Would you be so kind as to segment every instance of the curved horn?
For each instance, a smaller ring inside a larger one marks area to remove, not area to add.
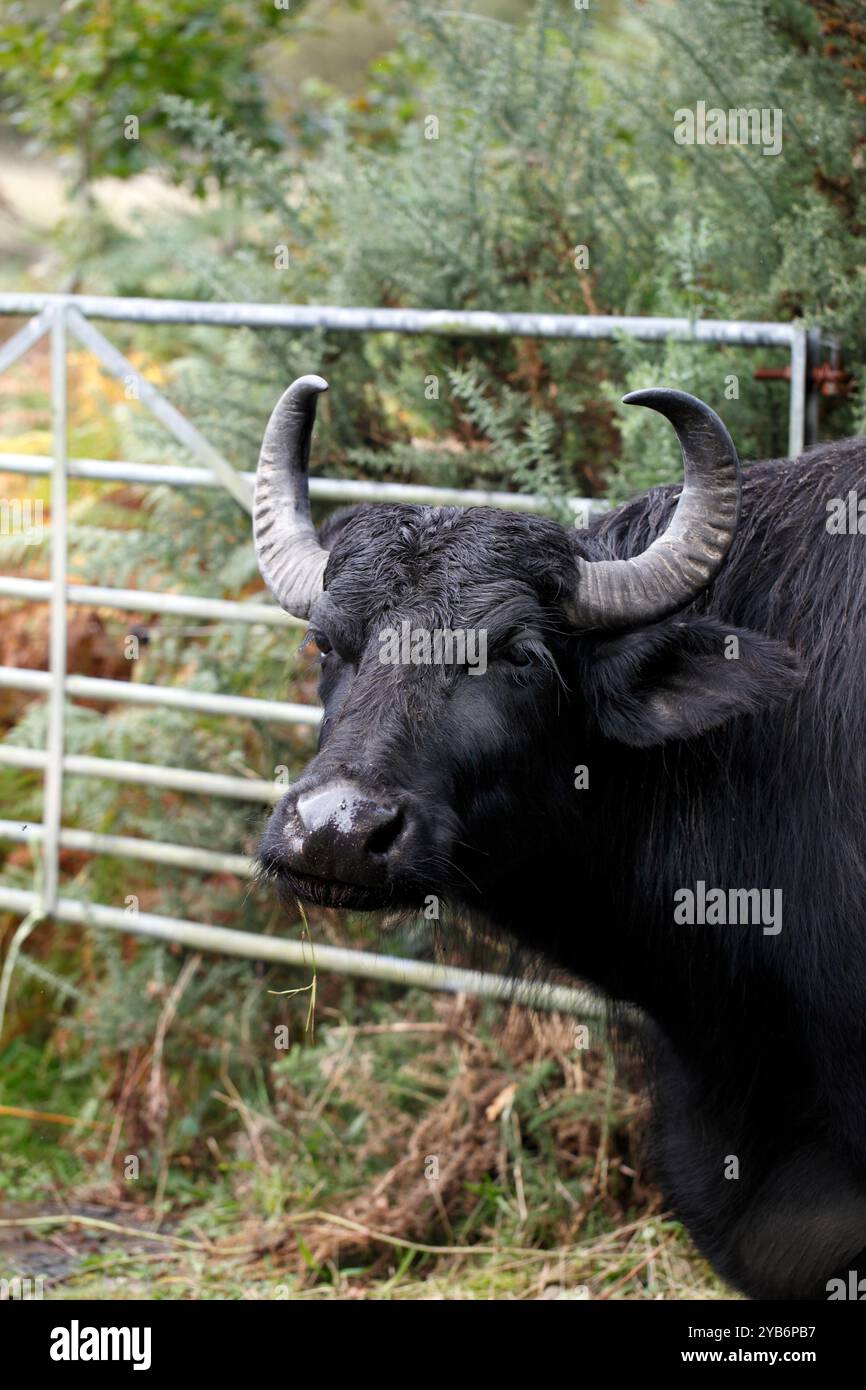
[[[256,475],[253,510],[253,531],[257,562],[263,578],[280,607],[299,618],[306,618],[323,587],[323,576],[329,553],[319,545],[310,514],[308,468],[312,433],[319,393],[329,389],[326,381],[314,374],[298,378],[283,394],[272,413],[264,435]]]
[[[646,405],[670,419],[681,445],[685,474],[684,485],[668,528],[642,554],[627,560],[577,561],[578,575],[575,605],[579,626],[590,628],[616,628],[656,621],[686,606],[710,583],[720,568],[735,535],[740,509],[740,469],[736,448],[724,424],[712,409],[695,397],[674,389],[645,389],[625,395],[623,403]]]

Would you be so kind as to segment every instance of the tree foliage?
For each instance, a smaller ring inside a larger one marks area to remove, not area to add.
[[[0,75],[3,107],[11,121],[43,147],[75,155],[78,187],[103,174],[125,176],[153,166],[155,160],[170,164],[175,152],[161,107],[166,95],[193,97],[260,142],[273,140],[256,60],[262,45],[293,22],[290,14],[271,3],[248,3],[244,0],[63,0],[2,0],[0,7]],[[131,135],[130,116],[138,121],[138,136]],[[296,0],[292,16],[305,2]]]

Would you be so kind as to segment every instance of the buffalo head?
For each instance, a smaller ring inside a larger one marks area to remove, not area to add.
[[[323,716],[319,752],[272,814],[260,851],[261,864],[286,892],[321,904],[359,909],[420,907],[431,894],[479,906],[515,872],[537,870],[539,841],[556,842],[560,807],[573,806],[575,778],[601,745],[625,753],[698,734],[782,693],[790,670],[783,649],[756,634],[738,631],[738,660],[726,661],[725,642],[737,631],[690,608],[716,576],[735,537],[740,501],[739,463],[730,434],[709,406],[677,390],[646,390],[625,398],[663,413],[671,422],[682,446],[686,480],[674,507],[637,555],[618,556],[614,531],[580,533],[543,518],[495,510],[374,505],[337,513],[316,533],[310,518],[307,473],[316,402],[327,383],[309,375],[291,385],[274,410],[262,444],[254,506],[254,535],[260,570],[279,605],[309,622],[308,640],[320,652]]]

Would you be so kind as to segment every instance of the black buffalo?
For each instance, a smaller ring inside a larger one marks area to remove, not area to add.
[[[289,389],[273,414],[262,448],[254,508],[259,566],[279,603],[304,618],[321,653],[323,717],[320,751],[272,815],[260,850],[264,870],[287,892],[320,904],[356,909],[415,908],[435,894],[643,1012],[651,1045],[657,1167],[666,1198],[721,1276],[752,1297],[824,1299],[866,1275],[866,660],[866,518],[857,515],[866,490],[866,440],[819,446],[799,459],[753,463],[741,479],[735,449],[719,418],[695,398],[668,390],[632,396],[669,417],[683,448],[686,486],[658,488],[578,532],[540,518],[488,510],[374,505],[337,514],[316,534],[310,522],[306,477],[319,377],[306,377]],[[485,633],[484,674],[450,655],[426,663],[382,660],[384,631]]]

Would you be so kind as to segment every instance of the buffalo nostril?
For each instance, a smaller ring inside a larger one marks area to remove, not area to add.
[[[405,818],[402,810],[396,810],[371,833],[367,839],[365,845],[366,853],[374,855],[383,855],[387,853],[401,833],[404,825]]]

